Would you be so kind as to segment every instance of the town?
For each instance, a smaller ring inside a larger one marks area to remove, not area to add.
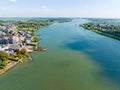
[[[21,18],[17,20],[15,19],[16,20],[12,19],[11,20],[1,19],[0,22],[0,73],[4,73],[7,70],[15,65],[19,62],[23,62],[24,59],[32,60],[32,58],[31,58],[29,53],[30,53],[36,50],[43,50],[43,48],[39,48],[38,46],[39,44],[38,35],[36,35],[33,33],[41,27],[50,25],[51,23],[47,21],[43,20],[44,21],[38,21],[40,20],[36,21],[35,19],[21,19]]]
[[[38,43],[38,40],[36,36],[32,35],[33,33],[33,32],[26,30],[27,31],[19,30],[17,29],[17,25],[12,23],[8,23],[10,22],[6,23],[2,25],[0,25],[0,68],[2,69],[6,67],[7,65],[12,63],[16,61],[18,62],[25,58],[31,59],[29,54],[28,53],[33,51],[34,49],[35,43],[34,45],[30,43],[33,43],[31,42]]]
[[[10,54],[11,54],[17,49],[21,50],[21,49],[25,48],[29,53],[29,50],[26,46],[26,44],[30,44],[33,40],[34,41],[33,35],[32,37],[31,34],[33,34],[29,31],[25,31],[25,32],[21,30],[22,31],[17,31],[16,28],[17,27],[13,24],[9,24],[5,26],[0,26],[0,42],[1,46],[0,47],[0,51],[5,51]]]
[[[34,51],[43,51],[48,49],[44,48],[43,48],[39,46],[40,40],[39,42],[38,36],[40,35],[35,34],[35,31],[40,29],[40,28],[48,26],[52,24],[52,23],[56,23],[67,22],[71,21],[73,19],[56,18],[52,19],[46,18],[48,19],[40,18],[2,18],[4,19],[0,19],[0,74],[4,73],[6,71],[10,68],[17,64],[17,63],[22,62],[27,59],[31,61],[32,59],[29,53],[33,52]]]

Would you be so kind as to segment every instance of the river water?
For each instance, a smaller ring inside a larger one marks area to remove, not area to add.
[[[0,76],[0,90],[120,90],[120,86],[119,88],[120,82],[120,41],[107,37],[97,34],[88,30],[86,30],[81,27],[79,27],[79,24],[83,23],[87,20],[83,19],[74,19],[74,20],[70,22],[60,23],[55,23],[47,27],[41,29],[36,32],[38,34],[42,34],[39,38],[41,43],[40,42],[40,46],[47,48],[48,50],[44,52],[35,52],[31,54],[33,61],[31,62],[26,61],[25,63],[18,64],[18,65],[4,74]]]

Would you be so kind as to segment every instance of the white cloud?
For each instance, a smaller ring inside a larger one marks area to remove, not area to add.
[[[32,8],[28,7],[24,8],[14,6],[6,7],[1,7],[0,5],[0,12],[1,12],[0,16],[9,17],[19,16],[30,17],[28,16],[33,17],[41,16],[42,18],[42,16],[44,17],[47,16],[45,17],[49,16],[47,15],[52,16],[52,14],[56,12],[56,10],[51,8],[47,9],[49,8],[44,9],[40,7],[36,8]]]
[[[18,0],[8,0],[11,2],[16,2]]]
[[[48,7],[46,5],[42,5],[41,7],[42,9],[46,9]]]

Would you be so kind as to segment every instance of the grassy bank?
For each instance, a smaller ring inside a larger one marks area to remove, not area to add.
[[[81,25],[80,26],[88,30],[90,30],[99,34],[109,37],[119,40],[120,40],[120,24],[119,20],[109,19],[88,19],[90,20],[85,23]]]
[[[0,69],[0,75],[1,75],[8,71],[8,70],[12,68],[20,62],[10,62],[4,69]]]
[[[99,34],[112,38],[119,40],[120,40],[120,37],[119,37],[105,33],[98,30],[90,30],[92,31]]]

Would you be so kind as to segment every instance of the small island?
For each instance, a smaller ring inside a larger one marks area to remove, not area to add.
[[[68,18],[64,19],[65,18],[0,18],[0,74],[2,74],[20,62],[22,62],[27,59],[31,61],[32,59],[29,53],[32,53],[34,51],[42,51],[47,49],[40,47],[39,46],[40,42],[38,38],[39,34],[35,34],[35,31],[39,30],[40,28],[48,26],[54,23],[68,22],[72,20],[73,19]]]
[[[110,37],[115,39],[120,40],[120,20],[116,19],[88,19],[86,23],[82,24],[79,25],[88,30],[90,30],[99,34]]]

